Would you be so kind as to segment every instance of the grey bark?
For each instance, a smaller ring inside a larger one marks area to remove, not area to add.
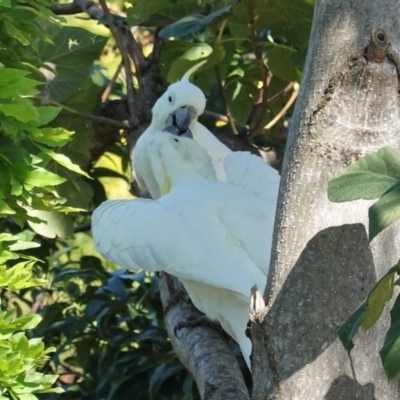
[[[164,312],[164,319],[172,345],[180,360],[193,375],[199,390],[200,395],[203,400],[250,400],[240,368],[222,330],[217,330],[208,325],[181,329],[175,333],[176,327],[181,323],[188,322],[189,318],[193,320],[203,316],[193,305],[183,287],[176,278],[164,273],[158,279]]]
[[[375,1],[353,0],[317,0],[311,37],[300,95],[294,112],[284,161],[269,282],[265,294],[269,304],[252,323],[254,399],[305,400],[319,399],[336,400],[364,399],[391,400],[400,398],[399,379],[387,383],[378,355],[388,326],[387,316],[368,332],[357,334],[355,348],[351,354],[351,360],[337,338],[337,330],[377,281],[400,258],[399,224],[395,224],[380,235],[369,246],[367,235],[369,202],[331,203],[327,197],[327,183],[361,156],[387,145],[400,149],[399,57],[400,51],[400,4],[398,0]]]

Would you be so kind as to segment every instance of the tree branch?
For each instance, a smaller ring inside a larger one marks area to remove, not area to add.
[[[118,29],[114,22],[114,20],[108,7],[105,0],[98,0],[102,8],[110,30],[116,42],[122,57],[125,72],[127,89],[127,94],[129,113],[129,120],[132,127],[138,125],[138,122],[135,111],[135,97],[130,61],[128,51],[120,29]]]
[[[71,3],[59,4],[55,4],[49,7],[52,12],[57,15],[69,15],[78,14],[84,12],[86,12],[91,18],[96,19],[101,19],[103,11],[98,6],[98,5],[88,0],[75,0]]]
[[[256,136],[261,134],[264,130],[268,130],[280,120],[286,113],[292,104],[293,104],[297,97],[299,92],[299,86],[298,84],[294,86],[294,90],[291,96],[287,102],[279,112],[268,124],[264,126],[263,130],[250,134],[250,139],[255,137]]]
[[[103,104],[107,99],[121,71],[123,67],[123,63],[120,63],[117,68],[111,80],[103,92],[101,100]]]
[[[259,47],[258,40],[258,33],[255,26],[255,22],[254,7],[253,0],[247,0],[244,2],[247,8],[248,15],[252,49],[259,66],[260,70],[262,86],[260,93],[260,105],[261,106],[257,107],[259,111],[258,119],[254,127],[251,131],[251,134],[257,135],[262,131],[262,127],[263,121],[267,111],[266,105],[267,99],[267,95],[268,87],[272,77],[272,73],[268,70],[264,62],[261,51]]]
[[[223,334],[211,327],[203,326],[192,328],[184,328],[180,330],[177,338],[174,332],[176,326],[181,322],[187,321],[187,316],[195,318],[203,315],[191,304],[187,294],[177,279],[163,272],[158,280],[164,311],[165,324],[174,349],[178,357],[185,366],[193,375],[198,387],[200,395],[203,400],[250,400],[242,374],[237,361]]]

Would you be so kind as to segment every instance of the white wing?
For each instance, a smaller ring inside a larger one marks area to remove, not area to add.
[[[153,173],[149,155],[149,141],[152,137],[153,132],[151,130],[151,126],[138,138],[133,154],[133,158],[134,174],[139,183],[142,188],[146,188],[149,192],[153,199],[158,199],[161,195],[161,190]]]
[[[227,181],[231,183],[239,186],[255,194],[259,198],[272,204],[276,207],[276,205],[279,189],[280,181],[280,177],[277,171],[257,156],[247,152],[231,152],[224,160],[224,165],[227,176]]]
[[[237,260],[233,259],[232,253],[228,247],[235,239],[229,242],[230,233],[217,218],[216,214],[210,217],[203,209],[196,210],[199,219],[196,223],[200,228],[186,222],[173,206],[175,198],[168,205],[168,195],[163,197],[158,201],[140,199],[107,201],[95,210],[92,217],[92,227],[95,245],[100,253],[118,264],[128,268],[141,268],[152,271],[163,270],[179,278],[190,280],[233,291],[241,294],[248,298],[250,288],[256,283],[262,282],[266,279],[262,271],[250,265],[243,252]],[[245,265],[237,264],[247,261]],[[238,248],[235,254],[239,254]]]
[[[205,149],[211,158],[217,177],[218,181],[226,181],[226,175],[224,165],[224,161],[225,157],[232,153],[230,149],[221,142],[205,127],[201,124],[197,122],[192,132],[193,136],[193,139]]]

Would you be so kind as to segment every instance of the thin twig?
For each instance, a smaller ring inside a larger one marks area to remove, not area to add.
[[[266,108],[267,94],[268,88],[272,75],[265,65],[260,48],[258,44],[258,33],[255,27],[255,18],[253,4],[253,0],[246,0],[245,3],[247,7],[251,37],[251,41],[252,49],[258,63],[260,69],[262,86],[260,94],[261,105],[258,107],[259,111],[258,120],[253,129],[252,128],[253,134],[257,134],[262,128],[263,121],[265,117],[266,113]]]
[[[130,60],[127,49],[124,42],[120,29],[117,28],[114,22],[114,20],[108,7],[105,0],[98,0],[103,10],[104,14],[106,20],[110,30],[115,39],[120,52],[122,57],[125,72],[127,88],[127,95],[129,112],[130,116],[129,121],[132,127],[137,125],[136,115],[135,110],[135,96],[131,69]]]
[[[235,125],[235,122],[233,117],[229,106],[227,101],[222,83],[222,81],[220,71],[218,66],[215,66],[215,68],[218,84],[220,94],[224,107],[226,115],[228,119],[229,124],[234,135],[238,135],[239,134]]]
[[[294,86],[296,82],[292,81],[294,82],[290,82],[285,88],[268,99],[267,98],[266,105],[268,105],[281,98],[285,96]]]
[[[297,83],[294,87],[294,90],[291,96],[287,102],[276,116],[266,125],[263,128],[259,133],[254,132],[254,133],[250,135],[250,139],[262,133],[262,131],[268,130],[272,128],[286,113],[287,111],[294,102],[296,100],[299,90],[299,86]]]
[[[117,127],[121,129],[126,129],[129,127],[128,126],[121,122],[108,118],[80,112],[76,110],[55,101],[46,98],[46,102],[55,106],[60,107],[64,110],[75,115],[80,116],[87,119],[98,122]],[[39,100],[43,99],[39,96],[31,96],[31,97]]]
[[[102,102],[105,102],[107,99],[122,69],[123,65],[122,61],[118,66],[111,80],[108,84],[103,93],[101,98]]]
[[[227,116],[222,114],[216,113],[205,109],[203,114],[212,118],[216,120],[221,121],[227,123],[229,122],[229,120]]]

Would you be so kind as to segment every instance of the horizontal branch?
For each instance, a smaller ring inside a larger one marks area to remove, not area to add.
[[[71,15],[78,14],[84,12],[88,14],[91,18],[96,19],[100,19],[102,16],[102,11],[100,7],[92,1],[86,0],[75,0],[71,3],[59,4],[55,4],[50,6],[49,8],[54,14],[59,15]]]

